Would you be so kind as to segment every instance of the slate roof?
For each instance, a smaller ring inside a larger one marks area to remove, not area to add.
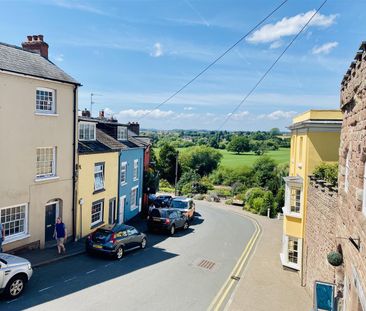
[[[127,149],[124,145],[117,140],[115,139],[111,136],[105,133],[101,130],[97,128],[96,131],[96,138],[110,149],[115,150]]]
[[[97,140],[93,141],[79,141],[78,144],[78,151],[80,154],[97,153],[111,152],[115,150],[113,150],[99,141]]]
[[[35,77],[43,78],[51,80],[69,83],[79,85],[81,84],[78,82],[62,70],[49,60],[43,57],[35,52],[28,51],[16,46],[3,43],[0,42],[0,71],[5,71],[15,73],[23,74]]]

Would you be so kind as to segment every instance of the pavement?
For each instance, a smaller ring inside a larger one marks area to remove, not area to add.
[[[252,310],[259,311],[303,311],[308,311],[312,310],[312,299],[305,289],[300,284],[300,279],[297,272],[283,268],[280,261],[280,253],[282,241],[282,230],[283,220],[272,219],[242,211],[240,207],[217,204],[221,207],[252,218],[256,220],[260,226],[262,230],[261,236],[258,241],[255,249],[239,281],[226,306],[225,310],[234,311]]]
[[[15,255],[20,256],[29,260],[33,268],[35,268],[50,264],[58,261],[85,253],[85,237],[76,241],[69,242],[65,244],[66,249],[66,253],[58,254],[56,245],[46,248],[42,249],[28,250],[22,250],[15,253]],[[146,232],[146,224],[139,216],[127,222],[127,224],[136,227],[139,231]]]

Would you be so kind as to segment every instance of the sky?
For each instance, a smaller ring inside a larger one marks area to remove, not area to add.
[[[312,109],[338,109],[339,103],[340,83],[360,45],[366,38],[364,23],[366,0],[329,0],[300,37],[294,43],[252,95],[233,113],[234,108],[239,104],[324,0],[310,0],[304,1],[290,0],[260,27],[210,69],[170,101],[155,109],[161,103],[195,76],[283,1],[281,0],[111,0],[0,0],[0,42],[17,45],[26,40],[27,35],[42,34],[49,45],[49,59],[80,82],[82,86],[79,90],[79,109],[90,108],[90,94],[94,93],[92,111],[95,116],[101,110],[123,123],[138,121],[142,128],[171,129],[244,130],[268,130],[274,127],[284,130],[291,124],[293,115]]]

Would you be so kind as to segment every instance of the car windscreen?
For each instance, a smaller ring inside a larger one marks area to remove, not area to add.
[[[171,203],[171,207],[180,209],[184,209],[188,208],[188,202],[184,201],[177,201],[173,200]]]

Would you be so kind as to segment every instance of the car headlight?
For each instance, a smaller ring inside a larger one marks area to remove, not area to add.
[[[31,270],[32,268],[30,263],[28,263],[28,269]]]

